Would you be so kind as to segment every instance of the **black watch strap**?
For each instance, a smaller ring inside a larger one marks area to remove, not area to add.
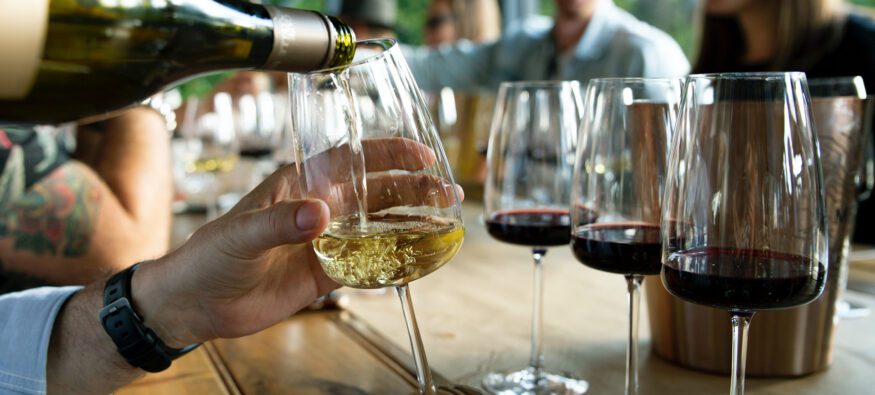
[[[115,344],[119,352],[131,366],[140,368],[148,372],[159,372],[168,368],[173,360],[195,349],[199,344],[190,345],[181,349],[170,348],[150,329],[144,325],[143,319],[138,315],[131,303],[131,280],[134,272],[140,264],[137,264],[116,274],[108,280],[104,292],[104,306],[101,310],[99,316],[102,325]]]

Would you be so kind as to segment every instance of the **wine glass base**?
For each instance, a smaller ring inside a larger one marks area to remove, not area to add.
[[[527,368],[522,370],[513,372],[492,372],[487,374],[482,381],[483,388],[492,394],[503,395],[577,395],[586,393],[589,385],[586,381],[564,373],[552,373],[541,370],[537,375],[533,368]]]

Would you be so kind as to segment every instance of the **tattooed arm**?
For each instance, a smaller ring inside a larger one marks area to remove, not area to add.
[[[144,259],[158,256],[166,250],[169,238],[171,188],[169,146],[162,119],[150,110],[135,108],[108,122],[92,167],[76,161],[66,162],[0,209],[0,261],[8,277],[39,279],[51,284],[83,284]]]

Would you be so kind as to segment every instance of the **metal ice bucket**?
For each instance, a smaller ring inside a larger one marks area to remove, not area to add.
[[[866,119],[868,103],[863,98],[849,96],[812,99],[814,121],[820,143],[829,219],[829,263],[828,282],[822,296],[810,304],[792,309],[758,312],[750,327],[747,361],[747,375],[752,376],[801,376],[827,368],[831,362],[835,329],[837,323],[836,302],[840,299],[849,250],[849,239],[856,210],[857,183],[855,179],[859,172],[867,131],[872,122]],[[652,337],[652,348],[655,354],[684,366],[712,372],[730,373],[731,339],[729,314],[725,311],[685,302],[670,295],[664,288],[658,276],[648,276],[645,287]]]

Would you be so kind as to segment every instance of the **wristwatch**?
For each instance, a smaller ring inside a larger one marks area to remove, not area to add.
[[[118,351],[130,365],[144,370],[148,372],[159,372],[165,370],[171,365],[172,361],[197,348],[201,344],[193,344],[180,349],[168,347],[150,328],[146,327],[143,320],[133,307],[131,295],[131,281],[134,271],[138,269],[139,263],[114,275],[107,281],[104,293],[104,307],[100,310],[99,317],[101,324],[116,346]]]

